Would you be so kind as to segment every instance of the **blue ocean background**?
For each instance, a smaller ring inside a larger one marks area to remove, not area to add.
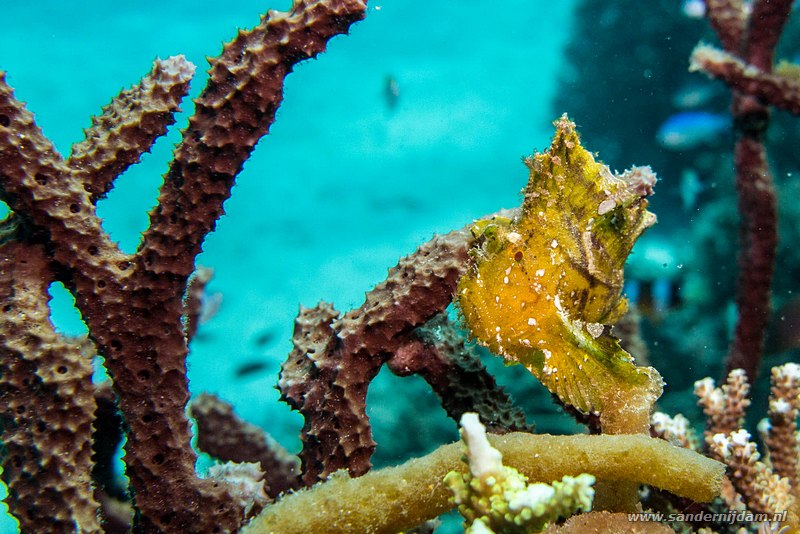
[[[240,416],[265,428],[292,450],[297,450],[301,418],[279,401],[275,386],[279,365],[289,351],[293,319],[300,305],[313,306],[320,300],[332,301],[342,312],[361,304],[365,292],[385,278],[387,269],[435,234],[458,228],[485,214],[517,205],[528,175],[520,158],[548,145],[553,117],[550,107],[563,48],[572,28],[572,1],[509,0],[501,5],[484,1],[403,0],[371,3],[366,20],[354,26],[350,35],[334,38],[324,55],[300,65],[286,80],[285,99],[269,136],[263,139],[242,172],[216,231],[207,240],[197,263],[215,269],[209,292],[223,295],[218,313],[202,327],[192,347],[189,365],[192,392],[212,392],[233,403]],[[0,70],[60,152],[66,155],[95,115],[121,89],[135,84],[151,67],[153,59],[182,53],[199,68],[190,93],[195,97],[205,84],[206,56],[215,56],[239,28],[253,27],[267,8],[286,9],[291,4],[246,0],[224,4],[186,0],[122,2],[42,0],[36,2],[4,1],[4,23],[0,38]],[[111,195],[98,206],[105,227],[126,252],[136,248],[179,131],[194,106],[187,97],[177,123],[143,160],[119,179]],[[68,334],[84,331],[63,288],[54,287],[55,322]],[[394,383],[388,378],[371,390],[370,404],[387,411],[380,395],[390,395]],[[393,110],[385,95],[387,76],[396,80],[400,93]],[[237,379],[236,370],[255,361],[264,368]],[[4,515],[0,532],[16,532],[15,521]]]

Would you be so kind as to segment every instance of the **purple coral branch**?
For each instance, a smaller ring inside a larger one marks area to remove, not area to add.
[[[491,432],[501,434],[513,431],[533,432],[533,426],[527,423],[523,411],[513,405],[510,397],[488,372],[481,362],[479,356],[447,317],[445,312],[434,317],[423,326],[415,330],[406,343],[399,347],[387,362],[389,369],[398,376],[420,375],[441,399],[442,406],[452,420],[459,421],[464,412],[476,412]]]
[[[330,304],[322,303],[311,309],[302,308],[296,320],[293,338],[294,348],[282,367],[279,384],[283,399],[306,418],[301,436],[303,448],[301,455],[303,483],[311,485],[340,469],[347,468],[352,476],[361,476],[371,468],[370,459],[375,447],[366,410],[366,397],[369,384],[389,357],[406,342],[406,336],[446,308],[452,299],[457,280],[465,268],[470,240],[469,230],[462,229],[433,239],[399,262],[389,273],[387,279],[376,286],[367,296],[363,305],[341,316]]]
[[[753,2],[751,13],[748,20],[747,33],[742,47],[743,55],[747,62],[767,72],[771,71],[775,49],[792,9],[793,0],[757,0]]]
[[[702,71],[712,77],[723,81],[735,91],[757,97],[770,105],[796,115],[800,115],[800,86],[799,82],[777,74],[765,72],[744,62],[741,58],[708,45],[698,45],[691,55],[690,71]]]
[[[747,22],[747,17],[742,0],[706,0],[707,17],[712,27],[719,37],[725,49],[733,53],[738,52],[742,42],[742,36],[745,30]]]
[[[247,463],[259,463],[264,476],[266,494],[274,499],[284,492],[301,488],[299,477],[299,459],[292,455],[260,428],[242,420],[235,414],[231,405],[213,395],[203,393],[193,400],[190,406],[190,413],[197,422],[198,428],[197,445],[200,450],[224,462]]]
[[[729,84],[733,92],[732,114],[737,137],[734,153],[736,172],[736,186],[739,196],[739,210],[741,215],[740,238],[742,247],[740,252],[737,303],[739,315],[727,362],[726,373],[740,367],[754,381],[762,357],[765,331],[770,311],[770,295],[777,244],[776,196],[763,141],[769,122],[769,107],[759,96],[743,92],[748,86],[732,78]],[[708,18],[721,40],[726,51],[767,74],[771,74],[774,49],[791,8],[792,0],[756,0],[749,16],[745,18],[744,4],[737,0],[708,1]],[[782,100],[789,100],[790,96],[786,95]]]
[[[500,433],[516,430],[530,431],[523,412],[513,406],[510,398],[486,371],[444,314],[453,297],[458,279],[468,266],[468,251],[473,241],[469,227],[434,238],[400,261],[389,273],[387,278],[367,294],[363,305],[341,316],[330,304],[322,303],[313,308],[302,308],[295,321],[294,348],[282,367],[279,384],[283,400],[304,415],[301,458],[303,483],[310,486],[340,469],[347,469],[352,477],[363,475],[371,468],[370,460],[375,447],[366,410],[367,388],[385,362],[396,375],[420,374],[440,397],[447,414],[456,419],[466,411],[477,411],[490,422],[494,431]]]
[[[763,353],[764,338],[770,311],[770,295],[777,245],[777,226],[776,199],[774,187],[766,158],[766,152],[760,135],[741,134],[734,150],[734,160],[737,171],[736,184],[739,195],[739,210],[743,218],[740,229],[740,241],[743,245],[739,259],[739,267],[737,303],[739,315],[726,365],[726,372],[743,368],[751,380],[755,380]]]

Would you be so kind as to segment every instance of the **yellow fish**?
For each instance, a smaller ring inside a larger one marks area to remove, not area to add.
[[[574,124],[565,115],[555,122],[556,134],[548,152],[524,160],[531,172],[520,214],[515,220],[497,218],[478,222],[472,230],[478,238],[472,252],[473,266],[459,279],[457,296],[463,318],[473,337],[495,353],[503,356],[508,364],[521,363],[564,402],[585,413],[600,413],[604,432],[641,432],[647,425],[651,405],[661,393],[662,381],[655,369],[637,367],[610,332],[610,327],[627,311],[627,301],[622,297],[623,265],[637,238],[657,220],[646,208],[656,179],[649,167],[634,168],[616,177],[581,146]]]

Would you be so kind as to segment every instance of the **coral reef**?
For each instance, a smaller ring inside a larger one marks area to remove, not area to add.
[[[299,478],[299,461],[271,437],[259,428],[240,419],[233,411],[232,407],[214,395],[202,394],[194,399],[190,406],[190,414],[197,422],[197,448],[219,460],[227,462],[259,464],[265,478],[265,492],[273,499],[286,491],[296,489],[301,486]]]
[[[77,528],[84,532],[101,532],[96,515],[98,506],[90,482],[92,459],[91,427],[96,406],[90,384],[92,372],[91,360],[77,343],[61,338],[50,325],[47,286],[54,275],[42,245],[10,242],[3,245],[0,251],[0,298],[2,302],[3,351],[0,366],[3,408],[3,442],[5,458],[3,475],[21,522],[30,531]]]
[[[769,527],[799,527],[797,414],[800,409],[800,372],[794,363],[774,368],[763,459],[743,425],[761,352],[775,246],[774,196],[763,143],[769,104],[793,110],[797,107],[792,67],[772,71],[772,56],[791,3],[756,0],[749,15],[739,1],[707,1],[708,13],[726,52],[699,47],[693,63],[735,87],[736,162],[745,240],[739,289],[740,316],[725,386],[705,378],[695,388],[709,422],[700,448],[685,417],[650,414],[664,384],[655,368],[638,366],[614,335],[613,326],[626,314],[623,267],[637,239],[656,219],[647,209],[656,177],[647,166],[615,174],[582,147],[574,123],[562,115],[549,151],[525,159],[530,174],[521,209],[494,213],[427,242],[399,261],[356,309],[341,313],[326,301],[298,312],[291,351],[279,374],[281,398],[304,417],[301,452],[295,458],[262,430],[241,420],[223,400],[202,394],[191,403],[186,370],[188,343],[197,334],[209,271],[195,264],[204,239],[215,228],[238,173],[274,120],[286,76],[298,62],[323,52],[328,40],[365,16],[366,3],[360,0],[295,0],[287,13],[270,11],[253,30],[241,31],[211,62],[210,77],[177,147],[138,251],[125,254],[103,229],[95,209],[121,172],[139,160],[171,123],[196,68],[181,56],[158,61],[141,83],[112,99],[68,156],[62,158],[0,75],[0,198],[12,211],[0,225],[0,416],[7,501],[23,532],[251,533],[384,532],[431,528],[429,521],[457,506],[471,532],[573,532],[667,532],[671,528],[624,515],[648,507],[656,515],[689,508],[784,514]],[[371,469],[376,445],[367,411],[367,390],[384,365],[397,376],[418,375],[433,389],[450,419],[461,421],[468,466],[460,443],[451,443],[393,468]],[[576,419],[598,435],[536,436],[524,413],[486,369],[460,328],[509,363],[522,363]],[[72,293],[90,334],[84,339],[66,339],[50,323],[47,287],[61,281]],[[197,448],[220,461],[200,477],[187,409],[197,424]],[[113,452],[124,439],[127,488],[113,474]],[[111,380],[92,383],[93,356],[101,355]],[[449,313],[454,302],[462,314],[460,325]],[[634,338],[638,328],[626,325],[627,337]]]
[[[461,460],[464,448],[459,442],[443,446],[426,456],[411,460],[399,466],[374,470],[358,478],[349,478],[343,473],[334,474],[327,482],[285,496],[267,508],[241,531],[246,534],[275,532],[298,533],[317,531],[324,528],[328,532],[395,532],[412,527],[453,508],[452,494],[443,479],[450,471],[465,472],[465,465]],[[614,435],[589,436],[585,435],[559,436],[516,433],[489,437],[490,444],[502,454],[504,465],[514,468],[532,482],[550,482],[569,476],[591,473],[597,478],[620,483],[644,483],[699,502],[709,501],[719,493],[723,475],[723,464],[687,450],[675,447],[663,441],[642,436]]]
[[[798,461],[800,457],[796,420],[800,403],[800,366],[791,363],[771,369],[771,388],[768,417],[759,424],[767,454],[763,460],[749,433],[743,428],[747,409],[750,405],[750,385],[743,369],[731,370],[724,385],[717,388],[712,378],[699,379],[695,385],[695,394],[707,418],[703,446],[700,446],[685,418],[680,415],[674,417],[658,412],[653,414],[653,434],[692,450],[703,450],[705,454],[726,463],[728,478],[724,481],[721,502],[715,504],[730,511],[763,514],[770,518],[780,517],[780,520],[767,520],[771,528],[787,527],[796,529],[800,524],[800,504],[797,494],[799,476]]]
[[[760,461],[760,456],[747,431],[743,429],[745,411],[749,403],[747,399],[748,385],[746,376],[742,370],[730,371],[727,385],[716,389],[709,379],[697,382],[696,393],[708,419],[705,441],[711,455],[726,463],[731,474],[731,482],[739,495],[726,494],[729,504],[742,502],[753,512],[777,514],[787,511],[792,512],[791,523],[795,527],[799,526],[795,493],[798,482],[797,460],[800,455],[795,424],[799,404],[800,368],[794,363],[772,369],[772,388],[768,418],[765,422],[765,444],[769,453],[769,465]]]

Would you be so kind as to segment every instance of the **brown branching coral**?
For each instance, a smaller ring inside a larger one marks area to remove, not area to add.
[[[311,309],[302,308],[295,322],[294,348],[282,368],[279,384],[284,400],[304,415],[302,462],[304,484],[309,485],[326,478],[335,471],[346,468],[353,477],[366,473],[371,466],[370,459],[375,447],[366,411],[367,387],[386,361],[396,374],[419,373],[434,386],[446,405],[454,400],[445,397],[465,391],[446,382],[472,376],[480,387],[471,391],[470,398],[479,407],[481,397],[497,412],[488,414],[494,425],[508,430],[527,428],[523,415],[514,409],[509,400],[479,368],[469,371],[464,364],[453,363],[453,359],[443,358],[446,352],[461,350],[457,342],[426,342],[426,332],[416,330],[442,313],[451,301],[457,280],[466,267],[467,250],[471,240],[470,233],[463,229],[433,239],[399,262],[389,273],[387,279],[372,290],[361,307],[341,316],[330,304],[322,303]],[[453,417],[463,412],[463,406],[448,410]]]
[[[54,529],[65,531],[77,528],[82,532],[95,533],[102,532],[97,518],[98,508],[90,482],[92,465],[91,435],[95,401],[91,385],[92,364],[75,343],[70,343],[55,332],[49,322],[47,287],[53,275],[43,246],[10,242],[0,247],[0,299],[3,342],[0,352],[0,397],[2,401],[2,440],[5,451],[3,478],[8,487],[21,528],[28,532],[45,532]]]
[[[533,431],[533,425],[529,425],[522,410],[513,406],[510,397],[497,385],[493,376],[486,371],[473,347],[466,343],[462,335],[445,314],[439,314],[415,331],[411,339],[397,351],[387,363],[392,372],[399,376],[418,374],[428,383],[441,400],[442,406],[450,417],[457,422],[466,411],[477,412],[493,433],[504,433],[510,431]]]
[[[301,487],[299,479],[299,461],[272,438],[259,428],[240,419],[233,411],[232,406],[213,395],[203,393],[193,400],[190,406],[190,413],[198,425],[197,448],[221,461],[241,463],[258,463],[264,475],[266,493],[273,499],[283,492]]]
[[[243,510],[234,504],[224,482],[197,478],[188,421],[184,413],[188,398],[182,297],[204,238],[215,226],[238,172],[259,139],[267,133],[281,100],[283,80],[297,62],[321,53],[330,37],[346,32],[350,25],[364,16],[365,3],[358,0],[297,1],[288,13],[269,12],[253,30],[240,32],[212,62],[209,83],[196,101],[196,109],[177,149],[140,248],[135,254],[124,254],[109,238],[95,212],[95,203],[113,186],[113,180],[165,131],[195,69],[180,56],[157,62],[150,77],[112,102],[86,133],[86,140],[74,147],[70,159],[62,158],[6,83],[0,78],[0,171],[3,199],[26,230],[2,246],[4,255],[16,254],[14,246],[38,246],[45,252],[40,262],[70,289],[112,378],[128,430],[125,459],[137,509],[135,528],[140,531],[215,532],[235,530],[244,518]],[[14,413],[7,424],[55,432],[44,415],[29,423]],[[37,519],[50,506],[43,503],[20,508],[12,501],[12,513],[20,517],[27,513]],[[46,376],[61,369],[45,363],[28,371]],[[4,265],[6,295],[14,296],[10,266]],[[51,277],[22,272],[40,284]],[[11,337],[3,339],[5,350],[14,350]],[[40,320],[48,325],[46,313]]]

